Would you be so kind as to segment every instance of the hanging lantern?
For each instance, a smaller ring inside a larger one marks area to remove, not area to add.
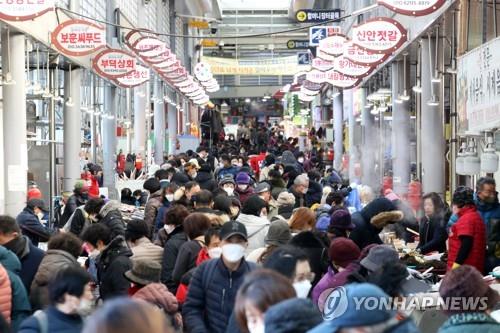
[[[459,150],[455,163],[455,173],[459,175],[465,175],[464,165],[465,161],[465,153],[467,146],[465,142],[463,142]]]
[[[476,152],[474,139],[469,140],[469,148],[465,158],[464,159],[464,173],[467,175],[475,175],[480,173],[480,160]]]
[[[486,137],[487,144],[481,156],[481,165],[480,167],[481,171],[488,173],[493,173],[497,172],[499,164],[499,157],[494,147],[493,137],[487,134],[487,139]]]

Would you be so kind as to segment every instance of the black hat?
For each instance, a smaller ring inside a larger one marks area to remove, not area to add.
[[[235,221],[228,221],[222,225],[222,227],[220,230],[220,238],[221,240],[225,240],[229,238],[234,235],[239,235],[243,237],[246,241],[248,238],[247,231],[245,225],[242,223]]]
[[[143,188],[151,193],[154,193],[161,189],[161,185],[158,179],[157,179],[153,177],[146,180],[143,185]]]
[[[455,191],[452,198],[452,204],[459,206],[457,207],[462,207],[469,204],[474,204],[474,192],[471,188],[464,186],[459,186]]]
[[[160,282],[161,269],[161,265],[157,262],[152,260],[137,260],[133,262],[133,268],[125,272],[124,275],[127,279],[134,283],[139,284],[144,286],[152,283],[156,283]]]
[[[148,235],[149,234],[149,230],[148,226],[144,220],[133,219],[127,223],[125,234],[126,239],[137,239]]]
[[[44,211],[48,211],[48,209],[45,205],[45,203],[42,199],[38,199],[34,198],[35,199],[30,199],[27,203],[27,207],[33,209],[36,207],[37,207]]]

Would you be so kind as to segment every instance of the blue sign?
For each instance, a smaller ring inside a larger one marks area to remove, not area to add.
[[[311,63],[311,55],[308,50],[307,52],[299,52],[297,53],[297,57],[298,65],[310,65]]]
[[[327,37],[327,27],[323,26],[319,26],[321,27],[312,27],[310,28],[309,39],[309,45],[312,46],[317,46],[319,45],[319,41]]]

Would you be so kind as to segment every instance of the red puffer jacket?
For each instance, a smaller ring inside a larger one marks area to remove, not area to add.
[[[12,293],[10,279],[7,271],[0,263],[0,312],[9,324],[11,320],[12,297]]]

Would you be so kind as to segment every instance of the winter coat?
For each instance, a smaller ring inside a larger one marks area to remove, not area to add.
[[[487,238],[488,258],[489,264],[487,269],[493,268],[498,265],[500,265],[500,205],[497,199],[494,203],[485,203],[479,200],[475,194],[475,201],[478,212],[480,215],[486,226]]]
[[[48,327],[48,332],[53,333],[81,333],[83,326],[84,322],[80,315],[76,314],[69,315],[62,312],[53,306],[51,306],[44,311],[46,315]],[[41,333],[41,328],[38,320],[35,316],[31,316],[24,321],[19,329],[18,333]]]
[[[239,168],[232,165],[231,166],[218,169],[217,174],[216,180],[219,181],[227,175],[231,175],[233,179],[234,179],[239,171]]]
[[[305,196],[305,206],[310,208],[313,204],[320,203],[323,193],[323,186],[317,182],[310,180],[309,182],[309,186],[308,191]]]
[[[295,198],[295,203],[294,208],[306,207],[306,197],[304,194],[296,192],[294,189],[293,185],[289,190],[289,192],[293,194]],[[321,193],[322,195],[322,192]]]
[[[277,179],[272,179],[268,180],[268,182],[271,186],[271,191],[272,197],[276,200],[281,192],[283,192],[287,191],[286,184],[283,179],[279,178]]]
[[[288,221],[291,217],[292,213],[293,215],[294,206],[290,205],[285,205],[283,206],[279,206],[278,209],[278,215],[276,216],[274,216],[273,221],[275,220],[282,219]]]
[[[105,204],[101,209],[99,214],[102,218],[98,222],[107,226],[111,231],[111,238],[113,239],[119,236],[125,236],[125,225],[123,221],[121,212],[120,211],[120,202],[112,200]]]
[[[326,299],[325,295],[321,296],[324,291],[328,289],[333,289],[347,284],[349,275],[358,270],[359,268],[359,264],[355,262],[351,262],[342,272],[334,272],[332,268],[328,266],[328,271],[321,279],[313,289],[311,295],[312,300],[314,304],[317,304],[320,309],[323,309],[324,303]]]
[[[292,166],[295,170],[295,171],[300,173],[301,169],[302,169],[296,159],[293,153],[292,152],[287,150],[288,151],[284,151],[282,155],[281,162],[285,167],[288,166]]]
[[[217,190],[217,184],[214,178],[214,177],[210,171],[205,171],[202,169],[200,169],[197,174],[195,181],[199,184],[201,189],[203,190],[207,190],[211,192],[213,192],[216,188]]]
[[[51,235],[56,231],[44,226],[40,221],[37,216],[31,208],[27,207],[17,216],[16,220],[21,229],[23,234],[27,236],[33,242],[34,246],[38,246],[39,242],[47,242]]]
[[[127,292],[130,285],[129,281],[124,277],[124,273],[132,268],[132,263],[130,259],[132,252],[126,245],[123,236],[118,236],[111,241],[101,253],[97,256],[96,260],[97,274],[99,285],[100,296],[104,301],[113,297],[127,295]]]
[[[150,234],[148,236],[151,240],[154,231],[156,218],[159,210],[162,205],[163,205],[162,201],[163,197],[163,190],[159,190],[151,194],[146,204],[144,213],[145,215],[144,220],[148,226],[150,230]]]
[[[461,209],[458,214],[459,218],[457,222],[451,227],[448,242],[448,268],[450,270],[457,257],[462,243],[460,236],[471,236],[473,239],[472,247],[468,255],[463,264],[470,265],[476,268],[479,272],[484,273],[485,254],[486,244],[486,227],[474,205],[469,205]]]
[[[20,236],[3,245],[8,249],[15,253],[18,258],[21,262],[21,270],[19,275],[29,295],[30,291],[32,282],[37,272],[41,262],[45,255],[44,251],[34,246],[28,237],[20,235]]]
[[[155,239],[154,244],[164,248],[166,242],[168,241],[169,237],[169,236],[164,228],[160,228],[158,232]]]
[[[254,194],[254,188],[250,186],[249,185],[245,191],[242,191],[237,185],[234,192],[237,193],[239,197],[239,200],[242,206],[244,205],[248,198]]]
[[[135,293],[132,297],[134,299],[138,299],[143,300],[152,304],[160,308],[174,320],[177,327],[182,326],[182,319],[181,315],[179,311],[179,306],[178,302],[176,298],[167,288],[164,284],[158,283],[152,283],[145,286]]]
[[[440,214],[429,217],[424,217],[420,220],[419,227],[419,243],[417,247],[424,254],[434,251],[438,251],[440,253],[446,252],[446,241],[448,236],[446,230],[446,222],[442,215]]]
[[[162,202],[162,204],[158,209],[154,224],[154,233],[155,237],[162,228],[163,228],[164,224],[165,215],[168,209],[170,208],[171,204],[169,201],[164,198]]]
[[[7,271],[10,282],[12,299],[11,302],[11,328],[13,332],[16,332],[21,322],[31,314],[31,307],[26,290],[19,276],[21,269],[21,263],[15,254],[4,247],[0,245],[0,263]]]
[[[60,271],[72,265],[78,265],[77,259],[69,253],[62,250],[52,249],[47,251],[46,255],[41,262],[38,270],[33,280],[30,290],[30,300],[34,310],[42,309],[49,305],[48,284],[53,277]]]
[[[191,240],[186,242],[179,248],[179,252],[177,256],[172,276],[173,281],[178,285],[180,282],[183,275],[190,270],[196,266],[196,260],[201,249],[202,249],[202,245],[201,241],[197,240]]]
[[[247,262],[243,259],[238,269],[232,272],[227,269],[221,258],[207,261],[201,264],[196,270],[190,284],[187,300],[183,307],[182,312],[187,331],[191,333],[221,333],[226,331],[226,327],[234,308],[236,294],[243,281],[246,274],[256,268],[255,264]]]
[[[241,213],[236,220],[244,224],[247,230],[248,238],[248,246],[245,252],[245,256],[249,254],[254,250],[265,246],[265,237],[267,236],[270,224],[270,221],[265,218],[253,215],[249,215]]]
[[[311,268],[311,271],[315,273],[315,277],[312,283],[313,288],[317,284],[322,277],[327,271],[329,263],[328,252],[328,248],[326,244],[312,232],[308,231],[303,231],[294,236],[290,241],[289,244],[300,248],[307,254]]]
[[[396,206],[392,202],[385,198],[377,198],[371,202],[359,212],[353,213],[351,219],[355,227],[350,233],[349,238],[355,242],[358,246],[361,249],[370,244],[381,244],[383,243],[379,236],[379,234],[386,225],[392,223],[399,221],[403,218],[403,212],[396,210]]]
[[[12,294],[11,283],[9,277],[8,272],[0,263],[0,313],[7,322],[10,322],[11,318],[12,300]]]
[[[475,313],[463,313],[451,315],[445,323],[439,329],[438,333],[475,333],[479,332],[484,333],[495,333],[500,331],[500,324],[487,314],[482,312]]]
[[[71,195],[66,203],[61,219],[61,222],[59,226],[61,228],[63,227],[77,208],[78,207],[85,205],[86,201],[80,194],[76,193],[72,194],[74,195]]]
[[[178,254],[181,247],[187,240],[187,236],[184,232],[182,227],[176,227],[173,232],[169,236],[169,238],[165,244],[164,248],[162,264],[161,282],[165,284],[172,293],[175,293],[178,285],[178,283],[174,282],[172,275],[174,270]]]
[[[131,258],[132,262],[140,260],[151,260],[161,264],[163,256],[163,248],[159,246],[154,244],[146,237],[143,237],[135,241],[135,245],[131,249],[133,254]]]
[[[85,229],[93,223],[95,223],[95,221],[91,220],[89,214],[85,211],[83,207],[80,207],[76,209],[71,218],[71,221],[69,231],[70,232],[77,236],[81,235]]]

